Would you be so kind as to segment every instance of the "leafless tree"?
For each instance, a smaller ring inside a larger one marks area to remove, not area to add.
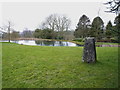
[[[12,25],[10,21],[8,21],[8,26],[7,27],[8,31],[9,43],[11,39],[10,33],[11,29],[11,25]]]
[[[59,16],[61,15],[55,14],[50,14],[52,15],[48,16],[44,22],[42,22],[43,27],[46,28],[50,28],[48,29],[59,31],[68,30],[68,29],[70,26],[71,20],[65,16],[63,15]]]
[[[45,21],[44,22],[43,21],[41,25],[42,29],[48,28],[54,31],[57,31],[58,32],[58,36],[62,36],[63,38],[63,35],[64,31],[68,31],[69,27],[70,29],[71,20],[64,15],[52,14],[51,15],[47,17]]]
[[[43,29],[49,28],[50,29],[54,31],[55,29],[56,16],[58,15],[54,14],[51,14],[51,15],[47,17],[45,21],[41,23],[40,28]]]
[[[61,31],[66,31],[70,28],[71,20],[65,16],[58,16],[56,20],[56,23],[55,23],[58,30]]]
[[[0,27],[2,32],[7,32],[8,34],[8,40],[10,43],[11,37],[11,33],[10,35],[11,31],[15,30],[12,28],[13,24],[11,21],[7,21],[7,24],[5,25],[2,26],[4,27]]]

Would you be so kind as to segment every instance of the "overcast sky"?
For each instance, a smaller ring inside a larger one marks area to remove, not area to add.
[[[8,19],[9,20],[14,24],[14,26],[13,28],[18,31],[22,31],[26,28],[27,28],[31,30],[36,30],[34,29],[38,28],[42,21],[44,21],[46,17],[47,17],[51,14],[55,14],[56,13],[61,15],[65,15],[69,18],[70,18],[72,22],[71,25],[71,29],[73,29],[74,30],[78,22],[80,17],[84,14],[88,16],[92,22],[95,17],[98,16],[98,12],[100,8],[99,16],[104,20],[105,26],[110,19],[113,22],[116,15],[112,13],[108,13],[104,12],[106,10],[106,6],[102,4],[107,0],[103,0],[99,2],[15,2],[5,2],[0,5],[2,5],[1,10],[2,8],[2,22],[0,26],[1,26],[7,23]]]

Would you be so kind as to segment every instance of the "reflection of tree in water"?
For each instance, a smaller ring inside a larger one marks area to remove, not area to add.
[[[43,41],[44,45],[47,46],[54,46],[55,42],[56,41]]]
[[[42,45],[42,42],[44,41],[36,40],[35,39],[35,43],[38,45]]]
[[[54,46],[55,42],[56,41],[47,41],[35,40],[35,42],[37,45],[46,46]]]
[[[57,41],[47,41],[35,40],[35,42],[37,45],[44,46],[69,46],[71,44],[69,42]],[[81,46],[79,45],[75,44],[77,45],[75,46]]]
[[[69,45],[67,41],[66,44],[67,47]]]
[[[65,46],[63,42],[61,41],[59,41],[59,46]]]

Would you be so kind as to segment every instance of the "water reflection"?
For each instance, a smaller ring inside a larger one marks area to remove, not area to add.
[[[15,43],[26,45],[36,45],[36,44],[34,40],[20,40],[16,42],[15,40]]]
[[[50,41],[36,40],[18,40],[16,41],[12,41],[10,42],[17,43],[23,45],[32,45],[45,46],[82,46],[71,42],[59,41]],[[9,42],[7,40],[5,41],[0,41],[1,42]]]
[[[17,41],[11,41],[11,42],[20,44],[25,45],[33,45],[46,46],[82,46],[71,42],[59,41],[50,41],[36,40],[19,40]],[[0,41],[3,42],[9,42],[7,41]]]
[[[37,45],[44,46],[54,46],[55,41],[47,41],[35,40],[35,42]]]
[[[46,46],[84,46],[82,45],[76,44],[71,42],[59,41],[50,41],[36,40],[20,40],[16,41],[9,41],[11,42],[20,44],[25,45],[33,45]],[[120,45],[96,45],[96,47],[120,47]],[[0,42],[8,42],[8,40],[0,40]]]
[[[35,40],[35,42],[37,45],[44,46],[79,46],[77,44],[69,42],[59,41],[47,41]]]

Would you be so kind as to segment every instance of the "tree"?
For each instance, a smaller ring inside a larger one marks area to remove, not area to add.
[[[112,30],[112,24],[110,20],[106,26],[106,30],[105,34],[107,38],[111,38],[113,33]]]
[[[91,34],[92,32],[91,36],[96,37],[98,39],[102,39],[103,35],[103,33],[104,23],[102,19],[98,16],[99,17],[94,18],[91,26]]]
[[[20,37],[19,32],[15,31],[12,31],[11,35],[11,39],[14,40],[15,40]]]
[[[43,29],[42,32],[42,36],[43,34],[42,38],[45,39],[53,39],[54,38],[53,33],[55,32],[50,29]]]
[[[13,24],[11,21],[7,21],[7,24],[2,27],[0,27],[2,32],[6,32],[7,30],[7,36],[9,43],[11,39],[11,31],[15,30],[12,28]]]
[[[119,36],[120,32],[120,0],[110,0],[109,2],[105,3],[105,4],[109,5],[108,9],[110,10],[106,12],[110,12],[118,14],[117,15],[117,16],[114,21],[114,23],[117,25],[113,26],[113,29],[112,30],[114,34],[114,37],[117,37],[117,41],[120,42],[120,34]]]
[[[44,29],[48,28],[54,31],[55,29],[56,17],[58,16],[56,14],[52,14],[48,16],[44,22],[43,21],[41,26],[42,28],[40,29]]]
[[[64,39],[67,40],[73,40],[75,38],[74,35],[74,31],[64,31]]]
[[[3,37],[3,34],[6,32],[4,32],[2,27],[0,27],[0,41]]]
[[[32,31],[27,29],[26,27],[25,30],[24,29],[21,35],[22,37],[27,38],[32,38],[33,36],[33,32]]]
[[[55,14],[51,14],[51,15],[47,17],[45,21],[41,23],[43,24],[41,26],[42,28],[40,29],[47,29],[52,30],[52,34],[54,35],[55,34],[56,35],[55,31],[56,33],[57,31],[57,35],[58,39],[63,39],[64,37],[64,31],[65,31],[69,30],[71,22],[71,20],[65,16],[63,15],[59,16],[61,15]]]
[[[82,37],[82,38],[88,36],[88,30],[90,26],[90,20],[86,15],[82,15],[82,17],[80,17],[79,21],[75,30],[75,37],[79,38]]]
[[[65,39],[64,35],[66,30],[66,32],[69,30],[71,22],[71,20],[65,16],[58,16],[56,20],[56,28],[58,32],[58,38],[61,39]]]
[[[55,32],[50,29],[47,28],[42,30],[40,29],[36,29],[34,33],[34,37],[37,38],[48,39],[52,39],[56,37],[52,34]]]
[[[118,42],[120,42],[120,18],[120,14],[115,18],[114,23],[116,24],[114,29],[113,29],[115,36],[116,34],[117,40],[119,40]]]
[[[111,21],[109,21],[106,26],[106,30],[111,30],[112,29],[112,25]]]
[[[115,19],[114,23],[115,23],[119,31],[118,32],[120,35],[120,13]]]
[[[35,38],[42,38],[42,30],[40,29],[36,29],[33,35],[34,35]]]
[[[120,12],[120,0],[111,0],[106,3],[105,4],[110,6],[106,8],[110,9],[109,10],[105,12],[112,12],[118,14],[120,13],[119,10]]]

